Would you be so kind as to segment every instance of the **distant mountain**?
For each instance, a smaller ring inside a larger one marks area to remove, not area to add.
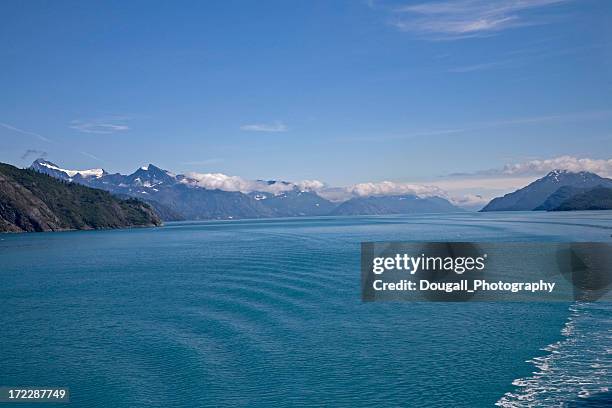
[[[555,211],[592,210],[612,210],[612,188],[599,186],[579,193],[567,199],[558,206],[551,210]]]
[[[327,215],[337,206],[313,192],[300,190],[297,186],[292,189],[275,194],[264,192],[255,192],[249,193],[249,196],[256,200],[271,211],[277,217],[312,216]]]
[[[136,197],[152,205],[164,220],[232,219],[249,218],[306,216],[313,215],[327,215],[335,205],[311,191],[302,191],[288,182],[274,181],[266,182],[270,186],[277,185],[279,192],[275,194],[264,192],[245,193],[234,191],[201,188],[197,182],[184,175],[176,175],[151,164],[140,168],[130,175],[110,174],[101,169],[85,170],[84,171],[63,169],[55,164],[42,159],[37,159],[30,168],[57,178],[105,190],[117,195]]]
[[[253,218],[271,217],[274,213],[244,193],[218,190],[210,190],[185,184],[176,184],[171,186],[157,188],[157,191],[146,192],[148,199],[161,203],[179,214],[187,220],[216,219],[230,219]]]
[[[576,173],[563,170],[553,170],[544,177],[537,180],[527,186],[516,191],[494,199],[480,211],[528,211],[538,209],[545,209],[556,204],[563,198],[567,198],[567,194],[571,193],[571,189],[562,190],[557,197],[551,197],[551,202],[545,203],[549,197],[563,187],[570,187],[578,189],[592,188],[601,185],[607,187],[612,187],[612,180],[601,177],[593,173],[585,172],[580,172]]]
[[[331,212],[331,215],[371,215],[394,214],[426,213],[430,212],[434,213],[439,212],[456,212],[462,210],[455,206],[445,199],[438,197],[421,198],[414,195],[396,195],[392,196],[379,196],[359,197],[353,198],[341,204]]]
[[[62,180],[108,191],[120,197],[135,197],[151,205],[164,220],[236,219],[247,218],[316,216],[331,215],[344,215],[403,214],[433,212],[452,212],[461,210],[443,198],[437,197],[422,198],[415,195],[407,195],[356,197],[340,204],[332,202],[311,191],[289,182],[273,180],[267,181],[257,179],[257,183],[263,191],[242,192],[203,188],[198,181],[184,175],[176,175],[151,164],[141,167],[130,175],[110,174],[102,169],[80,170],[68,170],[42,159],[38,159],[32,164],[31,168]]]
[[[162,223],[150,206],[136,199],[123,200],[115,197],[107,192],[72,183],[58,180],[36,171],[19,169],[10,165],[0,163],[0,231],[5,232],[77,230],[86,229],[120,228],[142,226],[158,226]],[[44,166],[50,171],[64,173],[73,178],[76,174],[70,174],[58,169]],[[97,177],[92,174],[87,177]]]

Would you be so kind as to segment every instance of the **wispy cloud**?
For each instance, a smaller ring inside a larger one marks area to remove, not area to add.
[[[447,72],[456,73],[465,73],[488,70],[496,68],[500,68],[509,67],[514,65],[515,61],[511,60],[505,60],[503,61],[498,61],[476,64],[456,67],[447,69]]]
[[[530,15],[528,11],[567,2],[572,0],[457,0],[415,4],[397,7],[393,9],[395,18],[392,24],[400,30],[419,34],[429,39],[442,40],[452,40],[477,37],[489,36],[504,30],[526,26],[548,23],[550,20]]]
[[[280,121],[276,121],[271,123],[265,123],[247,124],[240,126],[240,129],[244,131],[265,132],[284,132],[288,131],[288,127],[284,123]]]
[[[93,154],[83,151],[80,152],[80,153],[85,156],[95,160],[99,162],[105,163],[105,160],[102,159]]]
[[[459,73],[464,73],[494,69],[499,68],[517,68],[532,64],[536,64],[543,59],[561,57],[599,48],[604,48],[606,44],[592,44],[586,46],[570,47],[552,50],[539,47],[517,49],[504,53],[505,57],[496,61],[489,61],[449,68],[446,72]]]
[[[107,121],[101,120],[83,121],[85,120],[72,120],[69,127],[80,132],[86,133],[97,134],[111,134],[119,132],[126,131],[130,129],[128,125],[117,123],[112,123]]]
[[[24,130],[5,123],[0,122],[0,126],[12,131],[22,134],[34,137],[42,141],[46,142],[50,142],[52,141],[48,138],[37,133]]]
[[[501,120],[484,122],[478,123],[473,126],[469,127],[469,130],[473,129],[490,128],[499,127],[509,125],[533,124],[537,123],[556,122],[574,122],[586,120],[594,120],[609,119],[612,115],[612,110],[594,110],[592,111],[571,112],[563,113],[558,113],[546,115],[534,116]]]
[[[22,160],[26,160],[31,157],[42,158],[46,157],[47,156],[47,152],[39,150],[33,149],[28,149],[22,154],[21,158]]]
[[[431,130],[422,130],[408,131],[404,133],[338,137],[332,140],[336,142],[376,142],[422,138],[428,138],[438,136],[449,136],[474,131],[501,128],[509,126],[534,125],[542,123],[568,123],[585,121],[606,120],[612,118],[612,110],[604,110],[599,110],[575,112],[557,113],[545,115],[520,117],[488,121],[463,123],[453,127]]]

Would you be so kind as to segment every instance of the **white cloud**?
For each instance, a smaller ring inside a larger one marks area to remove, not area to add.
[[[326,184],[318,180],[304,180],[296,184],[300,189],[300,190],[309,191],[319,191],[325,188]]]
[[[490,196],[484,196],[479,194],[467,193],[463,188],[459,188],[452,194],[442,188],[438,185],[384,181],[380,182],[372,182],[360,183],[347,187],[325,187],[315,192],[322,197],[334,202],[341,202],[356,197],[381,196],[404,195],[415,195],[420,198],[435,197],[445,198],[455,205],[471,209],[480,208],[490,201]]]
[[[105,162],[104,160],[91,153],[83,151],[81,151],[81,154],[95,160],[99,162]]]
[[[99,121],[88,121],[74,120],[69,127],[83,133],[102,134],[110,134],[128,130],[130,129],[127,125],[123,124],[118,124],[110,123]]]
[[[238,176],[231,176],[220,173],[196,173],[192,172],[185,175],[189,178],[194,181],[197,186],[209,189],[218,189],[226,191],[232,191],[251,192],[256,183],[242,178]]]
[[[429,36],[435,39],[458,39],[490,35],[507,29],[530,25],[546,23],[545,20],[531,18],[524,13],[529,10],[562,3],[570,0],[498,0],[494,1],[484,0],[456,0],[416,4],[399,7],[394,10],[397,17],[393,24],[402,31],[407,31]]]
[[[288,127],[284,123],[280,121],[276,121],[271,123],[267,123],[247,124],[240,126],[240,129],[244,131],[265,132],[284,132],[288,131]]]
[[[184,182],[208,189],[217,189],[225,191],[239,191],[244,193],[257,192],[266,192],[276,194],[292,190],[296,187],[303,191],[315,191],[323,188],[325,184],[317,180],[305,180],[297,183],[279,182],[281,181],[269,182],[262,180],[248,180],[238,176],[232,176],[221,173],[198,173],[192,172],[186,174],[187,178]]]
[[[437,196],[445,197],[447,193],[435,186],[406,183],[402,183],[387,181],[380,182],[375,182],[361,183],[348,187],[348,191],[355,195],[360,196],[387,195],[391,195],[410,194],[422,197]]]
[[[22,134],[35,137],[40,140],[46,142],[51,142],[51,140],[46,137],[34,132],[27,131],[13,126],[9,124],[0,122],[0,126],[12,131]]]

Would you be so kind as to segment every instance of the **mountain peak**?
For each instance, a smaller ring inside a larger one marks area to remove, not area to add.
[[[571,179],[582,180],[591,180],[602,179],[597,174],[585,171],[574,172],[566,169],[555,169],[548,173],[542,180],[555,182],[556,183]]]
[[[148,164],[140,167],[137,171],[142,171],[155,172],[162,172],[167,173],[167,171],[160,168],[151,163]]]
[[[34,160],[31,166],[32,167],[36,165],[50,165],[55,167],[59,167],[54,163],[47,160],[41,157],[42,158],[36,158],[38,159]]]
[[[555,169],[551,171],[547,174],[547,178],[549,176],[553,176],[563,174],[570,172],[569,171],[565,169]]]
[[[140,186],[149,187],[161,184],[173,184],[177,181],[175,175],[150,163],[147,165],[141,167],[128,177],[129,184],[133,182]]]
[[[547,180],[551,180],[554,182],[559,182],[561,178],[566,176],[567,175],[572,173],[567,170],[563,169],[555,169],[551,171],[542,179]]]

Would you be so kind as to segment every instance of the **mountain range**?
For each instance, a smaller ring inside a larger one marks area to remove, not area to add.
[[[491,200],[481,211],[485,212],[492,211],[521,211],[544,210],[548,211],[582,209],[586,206],[599,207],[594,209],[612,209],[612,207],[606,207],[601,200],[604,196],[600,190],[612,189],[612,179],[604,178],[592,173],[583,171],[579,172],[572,172],[565,170],[554,170],[543,177],[516,191]],[[573,198],[581,195],[580,204],[581,208],[574,208]],[[588,205],[587,201],[595,201]]]
[[[413,195],[392,195],[390,196],[381,196],[359,197],[354,198],[342,203],[331,212],[331,215],[373,215],[396,214],[423,213],[428,212],[455,212],[460,210],[445,199],[438,197],[420,197]]]
[[[29,168],[63,182],[57,186],[80,185],[113,194],[103,197],[107,202],[109,196],[118,203],[129,203],[144,210],[151,209],[164,221],[189,220],[314,216],[372,215],[451,212],[464,211],[442,197],[407,194],[372,195],[368,196],[354,194],[350,199],[342,202],[333,202],[321,196],[314,190],[291,182],[274,180],[258,180],[245,191],[231,191],[227,189],[211,188],[209,183],[201,184],[197,175],[178,175],[151,164],[139,168],[131,174],[109,173],[103,169],[69,170],[43,159],[36,159]],[[516,191],[491,200],[481,211],[505,211],[611,209],[612,180],[587,172],[573,172],[562,170],[554,170],[543,177]],[[65,221],[47,223],[49,229],[70,229],[120,226],[120,222],[110,222],[111,216],[107,216],[104,222],[79,221],[73,225]],[[13,222],[28,216],[27,204],[18,211],[13,208],[11,215]],[[3,197],[0,201],[0,209],[10,208],[10,197]],[[56,206],[56,201],[47,202],[49,208]],[[108,203],[114,210],[118,208],[116,203]],[[102,213],[109,212],[103,206],[98,210]],[[156,225],[156,221],[147,220],[147,224]],[[79,201],[73,196],[72,207]],[[23,225],[14,228],[37,228]],[[129,225],[133,221],[123,219]],[[49,197],[60,197],[49,193]],[[91,193],[84,193],[88,198]]]
[[[206,188],[199,185],[197,180],[181,174],[177,175],[152,164],[139,168],[133,174],[125,175],[117,173],[111,174],[102,169],[76,170],[67,170],[45,159],[36,159],[29,168],[62,180],[108,191],[120,197],[135,197],[151,205],[165,221],[181,220],[224,219],[336,215],[397,214],[433,212],[453,212],[461,210],[442,197],[419,197],[415,195],[377,196],[359,196],[342,203],[332,202],[322,197],[316,192],[289,182],[276,180],[266,181],[258,180],[259,184],[264,186],[266,191],[230,191]]]

